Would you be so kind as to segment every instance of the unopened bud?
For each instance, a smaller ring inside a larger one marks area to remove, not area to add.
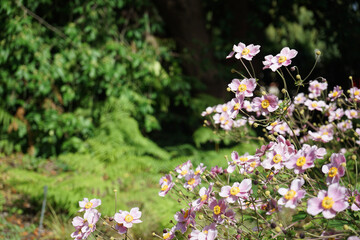
[[[280,91],[284,94],[287,92],[285,88],[284,88]]]
[[[278,181],[277,180],[274,176],[272,180],[274,181]]]
[[[275,188],[277,191],[279,189],[279,185],[276,185]]]
[[[302,79],[301,78],[301,77],[298,73],[296,76],[297,81],[298,80]]]
[[[219,186],[221,186],[221,184],[218,180],[215,184]]]
[[[342,163],[341,164],[342,167],[346,167],[346,163],[344,162]]]
[[[317,56],[321,55],[321,51],[320,50],[316,50],[315,53]]]
[[[275,229],[276,232],[281,232],[281,229],[278,225]]]
[[[294,66],[290,68],[291,71],[295,71],[296,70],[295,66]]]
[[[357,156],[356,155],[352,155],[351,158],[351,159],[355,161],[357,158]]]
[[[264,91],[261,92],[262,95],[266,95],[266,92]]]
[[[254,128],[257,128],[259,126],[257,125],[259,124],[255,123],[253,124]]]
[[[223,219],[225,219],[227,217],[223,214],[222,213],[220,217]]]
[[[349,226],[348,225],[344,225],[343,227],[345,231],[349,230]]]
[[[270,191],[268,189],[266,192],[265,190],[265,195],[268,196],[270,196]]]
[[[352,80],[353,80],[352,76],[349,76],[349,79]]]
[[[232,90],[228,87],[227,90],[229,92]]]
[[[154,236],[156,236],[156,233],[154,232],[151,234]]]
[[[204,218],[204,215],[201,214],[197,217],[201,220],[205,219]]]

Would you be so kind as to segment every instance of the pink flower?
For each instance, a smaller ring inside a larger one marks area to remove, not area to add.
[[[297,104],[302,104],[306,101],[306,97],[305,97],[304,93],[300,93],[295,97],[294,98],[294,103]]]
[[[219,195],[224,198],[229,203],[233,203],[237,201],[239,197],[240,198],[248,198],[251,190],[252,184],[252,183],[251,179],[244,179],[241,183],[235,182],[232,187],[228,186],[226,186],[222,187],[220,192]]]
[[[333,90],[334,91],[332,91],[328,94],[328,98],[329,97],[331,101],[334,101],[342,95],[343,91],[339,86],[335,86]]]
[[[89,201],[88,198],[84,198],[83,201],[79,201],[79,206],[82,208],[78,211],[81,212],[85,210],[86,211],[90,211],[94,209],[100,205],[101,205],[101,200],[99,199],[93,199]]]
[[[294,146],[289,152],[288,146],[282,143],[278,143],[273,146],[272,151],[270,151],[266,154],[266,158],[265,159],[262,163],[262,165],[265,169],[269,169],[273,168],[276,170],[282,169],[285,163],[285,162],[289,160],[294,150]]]
[[[356,190],[350,194],[352,194],[353,195],[349,197],[349,202],[352,202],[351,206],[351,210],[355,211],[359,211],[360,209],[360,196],[358,191]]]
[[[354,109],[348,109],[350,110],[346,110],[345,113],[345,114],[348,118],[349,119],[358,119],[360,116],[359,111]]]
[[[321,82],[318,82],[320,81],[314,80],[309,82],[309,89],[310,95],[309,93],[309,98],[316,98],[320,96],[322,91],[327,89],[328,84],[327,83],[325,79],[323,79],[325,81]]]
[[[312,146],[314,147],[304,149],[304,147],[301,149],[295,154],[290,157],[289,161],[285,162],[285,166],[289,169],[294,169],[294,174],[299,174],[305,172],[306,169],[314,167],[314,161],[316,158],[316,146]]]
[[[244,100],[244,96],[240,96],[236,98],[233,98],[231,101],[230,118],[235,119],[238,114],[240,110],[241,109],[243,108]]]
[[[349,129],[352,129],[353,125],[352,126],[352,121],[348,119],[348,120],[343,121],[338,123],[337,126],[340,130],[344,132]]]
[[[205,171],[206,167],[203,163],[200,163],[195,170],[194,174],[196,175],[200,175]]]
[[[130,212],[124,211],[119,211],[119,213],[115,213],[114,219],[118,224],[122,224],[123,226],[124,227],[130,229],[133,225],[134,224],[143,222],[140,219],[140,218],[142,214],[140,210],[139,212],[139,208],[136,207],[131,209]]]
[[[266,69],[270,68],[270,67],[273,63],[272,64],[272,59],[275,58],[273,55],[268,55],[266,56],[265,57],[265,61],[262,62],[264,66],[263,69],[263,70]]]
[[[247,100],[244,100],[243,108],[248,112],[254,112],[254,110],[253,106],[251,102]]]
[[[245,165],[244,164],[242,168],[240,168],[240,174],[244,174],[245,172],[249,174],[252,173],[253,173],[254,170],[259,166],[261,162],[260,163],[260,158],[252,158],[254,159],[250,159]]]
[[[295,209],[298,204],[300,201],[305,195],[306,191],[301,189],[300,189],[303,184],[304,186],[304,178],[299,178],[301,179],[297,179],[293,180],[289,189],[281,188],[278,191],[279,194],[283,196],[283,197],[278,200],[278,204],[281,205],[285,205],[286,208],[290,208]]]
[[[291,64],[291,58],[292,60],[296,56],[298,52],[296,50],[292,49],[291,50],[287,47],[286,47],[282,49],[280,53],[275,56],[276,57],[271,58],[271,64],[269,67],[271,70],[275,72],[277,69],[283,66],[287,66]]]
[[[174,226],[169,230],[171,231],[164,231],[163,235],[163,239],[166,240],[170,240],[175,238],[175,236],[176,226]]]
[[[261,111],[259,112],[263,114],[261,115],[266,115],[277,110],[278,108],[278,99],[275,95],[269,94],[261,97],[257,97],[253,99],[254,111]]]
[[[179,212],[176,213],[174,217],[177,222],[178,222],[176,225],[176,229],[182,231],[180,232],[185,233],[187,229],[190,224],[195,225],[195,212],[194,208],[190,208],[185,211],[183,209]]]
[[[237,46],[235,45],[233,45],[233,51],[229,53],[229,55],[225,58],[231,58],[235,53],[235,58],[238,59],[243,58],[249,61],[251,61],[254,56],[260,52],[260,46],[251,44],[247,46],[243,43],[240,42]]]
[[[227,206],[224,199],[221,199],[217,201],[218,200],[214,199],[210,202],[209,207],[212,212],[213,210],[213,218],[218,224],[222,224],[225,220],[225,218],[223,218],[220,216],[224,214],[227,217],[234,220],[235,214],[232,209],[227,209]]]
[[[345,173],[345,169],[343,165],[343,163],[346,163],[346,160],[344,155],[340,153],[339,154],[335,153],[333,153],[330,158],[331,163],[329,164],[323,165],[322,170],[323,173],[327,175],[326,183],[329,184],[338,183],[340,179],[340,177],[343,177]]]
[[[235,92],[236,96],[237,97],[242,96],[247,97],[251,97],[253,96],[253,92],[255,89],[257,84],[255,79],[254,78],[246,79],[246,78],[240,81],[239,79],[233,79],[231,83],[228,85],[231,90],[231,91]]]
[[[182,178],[186,176],[186,175],[190,173],[190,169],[192,166],[192,164],[190,160],[188,160],[188,161],[176,167],[175,170],[179,175],[178,174],[178,178]]]
[[[350,88],[350,96],[351,100],[356,101],[354,102],[360,101],[360,89],[356,88],[358,87],[352,87],[354,88]]]
[[[203,117],[209,115],[214,112],[214,109],[216,108],[212,107],[207,107],[205,111],[201,113],[201,117],[202,115]]]
[[[275,143],[276,142],[271,142],[267,145],[262,145],[261,148],[256,150],[255,156],[259,157],[263,157],[261,156],[265,155],[266,151],[270,149],[272,149],[272,148]]]
[[[216,167],[212,167],[211,170],[211,172],[210,170],[212,176],[215,176],[219,174],[223,174],[224,173],[224,169],[223,171],[222,167],[214,166]]]
[[[193,206],[195,211],[198,211],[204,204],[208,203],[209,199],[210,199],[210,195],[211,195],[214,183],[210,183],[209,188],[207,189],[204,187],[201,188],[199,192],[200,198],[192,202],[192,206]]]
[[[330,185],[327,192],[323,190],[319,191],[318,196],[314,198],[309,199],[307,203],[308,205],[307,210],[308,214],[310,214],[314,216],[322,212],[323,216],[328,219],[335,217],[336,213],[346,209],[349,205],[347,201],[345,201],[345,194],[346,188],[341,186],[337,183],[335,183]]]
[[[160,183],[161,189],[159,193],[159,196],[163,197],[173,188],[175,184],[172,181],[172,176],[169,174],[167,174],[167,175],[161,178],[159,182]]]
[[[204,227],[202,231],[198,230],[193,230],[190,235],[189,238],[191,240],[214,240],[217,236],[218,231],[216,229],[216,224],[214,223],[210,224],[212,225],[206,226]]]
[[[229,161],[228,164],[227,172],[230,173],[234,172],[237,166],[241,166],[246,164],[248,161],[252,161],[258,158],[259,157],[252,156],[247,153],[243,154],[245,155],[239,156],[238,152],[234,151],[231,153],[231,157],[232,161]]]
[[[320,126],[320,128],[318,132],[307,131],[311,139],[315,141],[325,142],[329,142],[329,141],[333,140],[334,131],[333,129],[333,125],[331,124],[326,125]]]
[[[341,108],[339,108],[334,111],[329,111],[329,122],[333,122],[335,120],[340,120],[344,114],[344,110]]]
[[[81,227],[81,229],[79,232],[79,228],[76,227],[78,231],[77,231],[79,235],[81,231],[82,235],[83,233],[82,239],[86,239],[90,234],[96,230],[96,224],[99,219],[101,215],[96,209],[91,210],[93,211],[86,211],[84,215],[83,224]],[[73,221],[73,225],[75,226],[74,223],[74,219]],[[74,234],[75,235],[76,231]],[[78,227],[80,227],[79,225]]]
[[[319,111],[324,111],[322,110],[326,107],[326,103],[323,101],[313,101],[309,99],[307,100],[306,100],[304,104],[307,106],[310,111],[316,110]]]
[[[184,188],[189,189],[191,191],[202,182],[201,181],[200,175],[196,175],[196,174],[192,172],[193,173],[191,173],[187,175],[186,175],[185,179]]]

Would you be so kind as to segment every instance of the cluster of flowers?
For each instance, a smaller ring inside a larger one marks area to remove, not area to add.
[[[322,78],[310,81],[301,78],[297,68],[287,69],[298,52],[285,46],[277,56],[268,55],[263,62],[265,68],[278,73],[283,81],[283,98],[266,92],[264,87],[258,86],[258,81],[255,77],[255,73],[251,74],[243,60],[251,61],[254,56],[260,52],[260,46],[239,43],[226,58],[234,57],[240,60],[249,76],[242,79],[233,79],[227,89],[236,95],[230,102],[207,108],[201,115],[209,117],[208,125],[212,124],[229,132],[235,127],[242,126],[248,123],[254,127],[263,127],[264,136],[268,138],[258,137],[264,143],[254,154],[233,152],[230,160],[226,157],[228,164],[227,168],[213,167],[209,172],[202,163],[193,171],[192,163],[188,161],[176,167],[174,172],[168,174],[160,179],[161,190],[158,194],[162,197],[168,194],[176,194],[180,202],[185,202],[186,206],[174,215],[176,223],[170,228],[164,230],[160,238],[169,240],[181,235],[190,239],[256,239],[281,238],[352,239],[360,239],[360,225],[357,221],[360,217],[360,194],[357,180],[360,151],[360,129],[357,125],[360,118],[360,89],[353,86],[346,95],[340,86],[336,86],[327,94],[328,83]],[[298,87],[308,84],[309,94],[296,93],[291,97],[286,86],[286,79],[280,67],[285,68]],[[317,61],[321,53],[316,51]],[[291,72],[297,71],[295,77]]]
[[[77,216],[73,218],[72,224],[75,228],[75,232],[71,233],[71,237],[75,239],[87,239],[96,229],[96,224],[101,217],[101,213],[95,208],[102,204],[100,199],[93,199],[89,201],[89,198],[84,198],[83,201],[79,201],[80,208],[79,212],[85,212],[83,217]],[[109,222],[115,221],[115,225],[109,225],[104,219],[103,223],[114,230],[118,232],[118,234],[127,234],[128,230],[136,223],[141,223],[142,221],[140,220],[142,212],[137,208],[131,208],[130,212],[119,210],[119,212],[115,213],[114,217],[108,218]]]

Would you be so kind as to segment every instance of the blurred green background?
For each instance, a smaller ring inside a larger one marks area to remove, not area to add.
[[[209,166],[227,166],[223,156],[234,150],[253,153],[259,143],[249,142],[236,143],[228,139],[222,140],[209,129],[203,128],[200,113],[208,106],[224,102],[231,97],[226,91],[227,84],[236,76],[229,71],[240,66],[235,60],[225,60],[233,45],[241,42],[261,45],[261,53],[253,60],[256,70],[261,71],[263,57],[268,54],[275,54],[286,46],[299,50],[293,65],[300,65],[305,75],[314,64],[314,49],[320,49],[323,54],[313,76],[324,76],[331,85],[340,84],[345,88],[351,86],[347,76],[352,75],[356,84],[360,85],[359,67],[360,63],[360,14],[358,1],[322,0],[317,1],[235,0],[89,0],[85,1],[31,0],[1,0],[0,5],[0,168],[1,176],[0,209],[7,220],[0,221],[0,236],[11,239],[28,239],[38,224],[44,184],[49,187],[47,212],[45,224],[49,239],[67,239],[72,230],[70,222],[77,209],[77,202],[84,197],[103,199],[102,211],[107,215],[114,214],[114,188],[119,192],[119,208],[126,210],[136,206],[143,210],[143,223],[135,229],[134,236],[148,239],[152,232],[170,226],[168,222],[179,207],[174,200],[157,197],[159,178],[179,164],[191,158],[195,164],[203,162]],[[266,71],[258,78],[267,85],[276,79],[272,72]],[[22,223],[11,221],[11,215]],[[24,223],[28,224],[22,228],[16,228]]]

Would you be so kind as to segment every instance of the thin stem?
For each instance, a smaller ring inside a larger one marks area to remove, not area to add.
[[[310,72],[309,73],[303,80],[304,81],[309,77],[315,68],[315,66],[316,66],[318,61],[320,57],[317,55],[316,60]]]
[[[252,76],[250,72],[243,61],[242,61],[241,57],[240,60],[242,64],[246,70],[250,77],[252,77]]]

